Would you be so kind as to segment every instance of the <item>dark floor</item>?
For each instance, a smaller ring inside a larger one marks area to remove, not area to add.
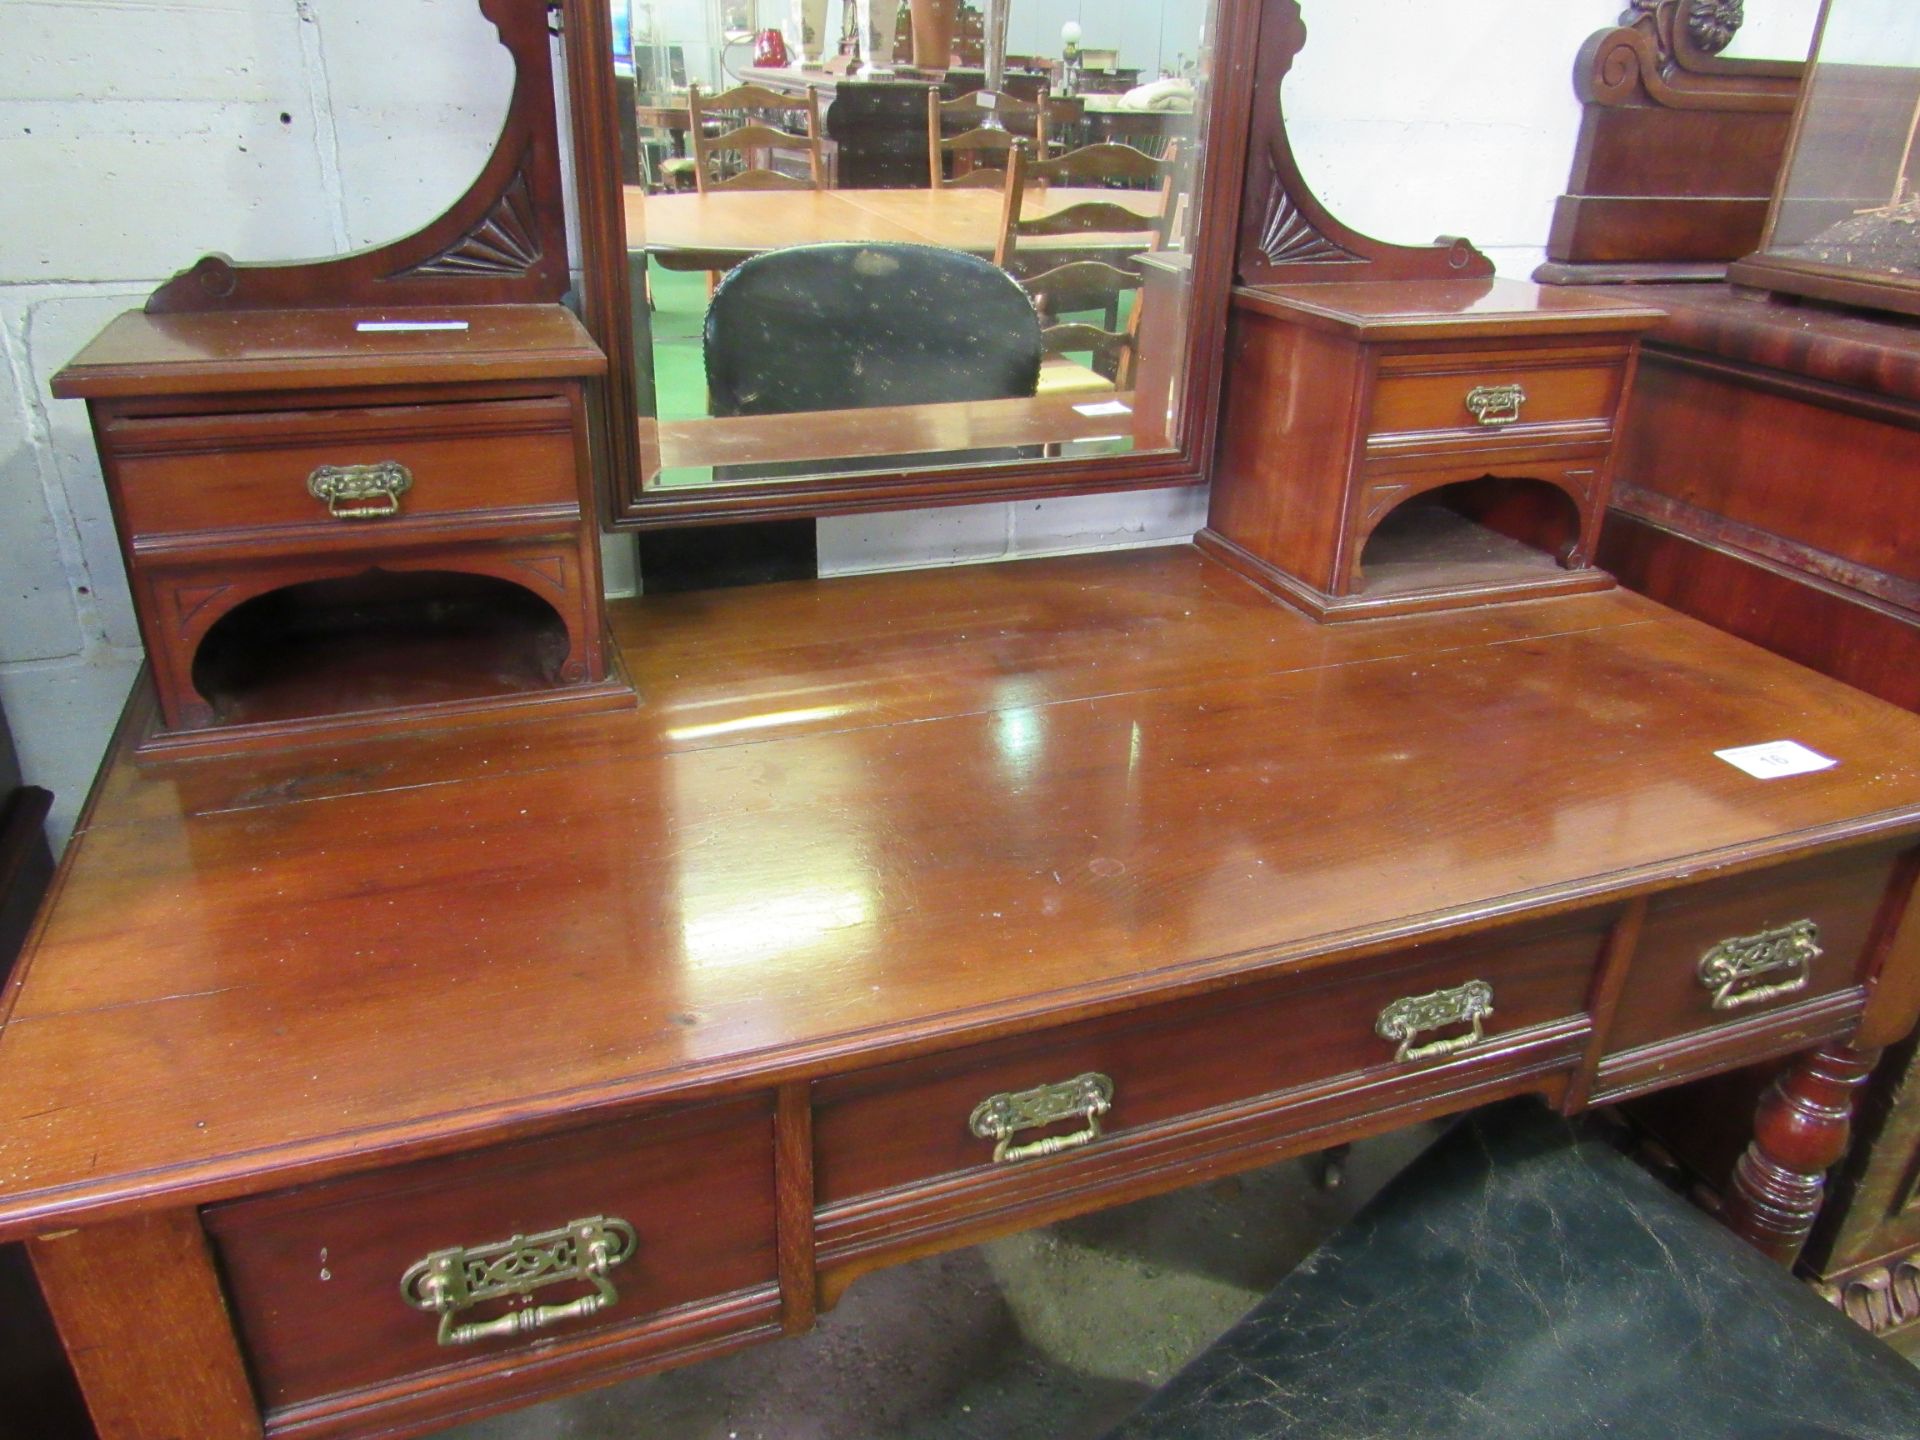
[[[1068,1440],[1098,1435],[1220,1333],[1433,1137],[1424,1127],[1356,1146],[1337,1190],[1320,1190],[1313,1161],[1297,1161],[863,1277],[810,1334],[447,1431],[447,1440],[942,1440]]]

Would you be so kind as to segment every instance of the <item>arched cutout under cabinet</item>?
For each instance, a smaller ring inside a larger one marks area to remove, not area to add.
[[[1603,589],[1614,581],[1591,563],[1610,483],[1614,436],[1634,366],[1638,335],[1661,313],[1629,302],[1497,279],[1399,278],[1392,273],[1408,256],[1371,270],[1359,252],[1372,242],[1344,233],[1334,277],[1317,284],[1299,274],[1318,262],[1298,256],[1275,263],[1289,283],[1242,287],[1233,295],[1221,445],[1202,548],[1277,595],[1323,620],[1351,619]],[[1442,245],[1425,262],[1442,276],[1459,251]],[[1456,502],[1409,503],[1438,493]]]
[[[1591,499],[1576,483],[1487,475],[1471,480],[1448,480],[1443,473],[1424,488],[1412,490],[1361,534],[1347,588],[1352,595],[1372,602],[1422,593],[1439,579],[1459,589],[1513,584],[1517,578],[1553,579],[1559,572],[1586,570],[1589,559],[1581,548],[1583,514]]]
[[[202,626],[190,667],[190,690],[210,722],[228,726],[283,722],[330,709],[343,713],[388,711],[404,696],[410,704],[455,707],[507,695],[543,692],[585,672],[584,636],[572,634],[555,601],[565,604],[564,589],[535,561],[503,556],[463,573],[430,568],[371,568],[355,574],[296,581],[238,600]]]

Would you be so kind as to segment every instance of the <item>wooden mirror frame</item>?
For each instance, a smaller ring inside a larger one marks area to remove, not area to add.
[[[609,372],[601,403],[602,472],[607,478],[608,523],[618,529],[784,518],[1204,484],[1215,441],[1229,293],[1233,279],[1258,39],[1263,20],[1298,29],[1298,5],[1291,0],[1218,0],[1211,46],[1215,66],[1201,118],[1207,143],[1196,202],[1185,360],[1179,379],[1178,432],[1167,450],[1098,457],[1041,460],[724,484],[690,490],[648,491],[643,479],[660,468],[639,425],[614,89],[610,15],[607,0],[562,0],[585,324],[609,358]]]

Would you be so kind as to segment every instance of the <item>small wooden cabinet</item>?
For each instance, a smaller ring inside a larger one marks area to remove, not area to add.
[[[1660,312],[1631,303],[1492,279],[1448,281],[1373,281],[1243,287],[1235,293],[1229,339],[1221,451],[1202,548],[1321,620],[1358,618],[1608,587],[1614,582],[1591,562],[1608,491],[1614,434],[1640,331],[1659,321]]]
[[[631,689],[608,669],[584,386],[605,362],[572,315],[557,305],[512,305],[401,313],[346,309],[121,316],[54,380],[56,395],[87,398],[156,689],[159,715],[144,750],[201,750],[398,723],[456,723],[512,706],[595,708],[631,703]]]

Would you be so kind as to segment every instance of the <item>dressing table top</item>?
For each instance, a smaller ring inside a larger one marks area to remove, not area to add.
[[[0,1229],[153,1197],[213,1198],[244,1176],[296,1176],[446,1145],[482,1126],[540,1125],[644,1096],[720,1092],[910,1052],[944,1036],[984,1037],[1160,998],[1834,844],[1920,832],[1920,720],[1621,592],[1342,627],[1318,627],[1185,548],[656,598],[615,607],[615,629],[644,700],[639,710],[140,769],[120,750],[102,778],[0,1036]],[[1840,762],[1813,775],[1758,782],[1712,752],[1789,737]]]

